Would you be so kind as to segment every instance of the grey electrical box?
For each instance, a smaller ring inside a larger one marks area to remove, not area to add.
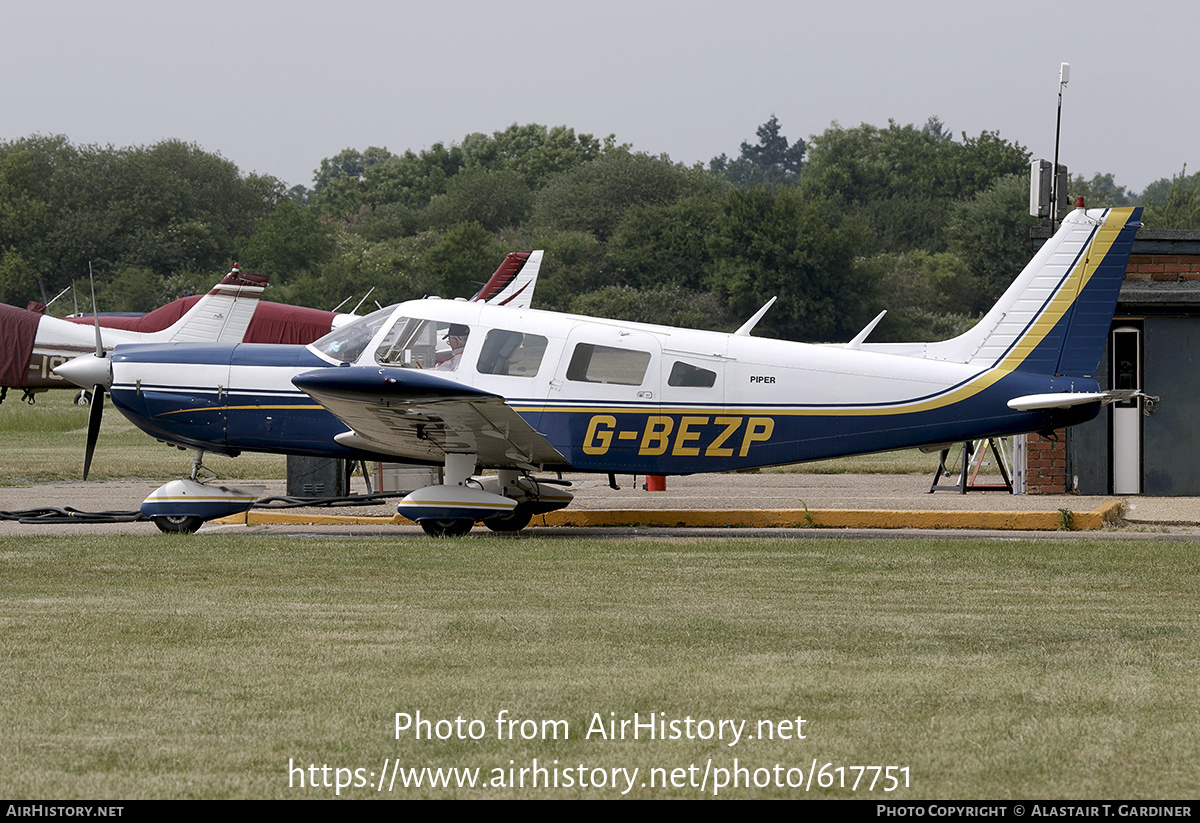
[[[1051,200],[1054,193],[1054,181],[1051,174],[1052,162],[1044,160],[1032,160],[1030,171],[1030,189],[1029,212],[1031,216],[1045,218],[1051,216]],[[1057,177],[1057,186],[1058,206],[1056,219],[1062,219],[1071,208],[1068,192],[1069,178],[1067,167],[1059,163]]]
[[[311,498],[344,497],[349,494],[348,473],[345,461],[341,459],[292,455],[287,455],[287,493],[288,497]]]
[[[1057,171],[1056,195],[1058,199],[1057,208],[1057,215],[1056,219],[1061,221],[1074,207],[1069,194],[1069,177],[1067,167],[1060,164]]]
[[[1051,173],[1051,163],[1045,160],[1037,159],[1031,162],[1030,181],[1029,214],[1034,217],[1045,218],[1050,217],[1050,202],[1052,182]]]

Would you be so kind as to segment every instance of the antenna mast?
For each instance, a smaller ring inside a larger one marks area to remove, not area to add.
[[[1070,64],[1063,61],[1060,65],[1060,73],[1054,159],[1052,169],[1051,200],[1051,236],[1053,236],[1059,212],[1058,170],[1059,166],[1059,144],[1061,128],[1061,118],[1063,94],[1063,90],[1069,82],[1070,76]]]

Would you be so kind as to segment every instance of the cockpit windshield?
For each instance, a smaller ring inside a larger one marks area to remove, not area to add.
[[[395,306],[379,310],[332,331],[311,344],[312,348],[321,354],[342,362],[352,363],[356,361],[370,342],[393,313]]]

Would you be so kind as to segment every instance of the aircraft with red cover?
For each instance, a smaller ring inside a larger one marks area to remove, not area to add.
[[[102,326],[103,346],[107,350],[121,343],[194,342],[264,343],[306,345],[358,316],[259,300],[269,278],[241,271],[237,264],[208,294],[182,298],[142,316],[82,316],[60,319],[45,314],[45,307],[32,302],[27,310],[0,303],[0,403],[10,388],[23,388],[29,400],[36,392],[52,388],[77,388],[53,372],[54,367],[95,349],[94,322]],[[543,252],[510,252],[472,301],[528,308],[533,295]]]

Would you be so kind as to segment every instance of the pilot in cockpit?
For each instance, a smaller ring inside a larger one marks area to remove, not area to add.
[[[453,371],[458,368],[469,333],[469,329],[466,325],[458,324],[450,324],[445,338],[450,346],[449,352],[440,353],[438,362],[435,369]]]

